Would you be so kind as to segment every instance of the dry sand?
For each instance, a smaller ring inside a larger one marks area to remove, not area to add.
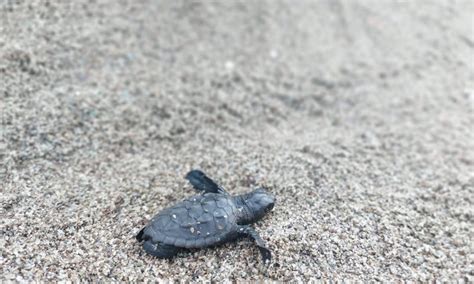
[[[331,279],[387,280],[408,279],[473,280],[474,102],[474,65],[473,1],[210,1],[203,3],[184,1],[4,1],[0,1],[0,21],[1,199],[1,279],[47,280],[70,279],[109,280],[176,279],[180,280]],[[203,169],[233,193],[241,193],[263,184],[279,198],[273,213],[255,225],[272,250],[275,258],[269,268],[262,268],[257,249],[247,240],[215,248],[191,252],[171,261],[155,259],[145,254],[133,236],[157,211],[194,193],[182,177],[191,168]]]

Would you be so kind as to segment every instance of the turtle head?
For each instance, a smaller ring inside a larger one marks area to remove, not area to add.
[[[268,212],[273,209],[275,202],[275,197],[264,189],[263,188],[259,188],[251,192],[242,196],[242,202],[246,211],[243,217],[245,219],[245,223],[251,223],[256,221],[260,219]]]

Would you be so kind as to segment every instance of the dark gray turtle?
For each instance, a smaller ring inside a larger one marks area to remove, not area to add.
[[[192,170],[185,176],[200,194],[191,197],[159,212],[146,227],[141,230],[136,237],[139,242],[143,241],[143,247],[147,253],[160,258],[170,258],[174,256],[182,249],[209,247],[238,239],[240,237],[248,237],[254,240],[261,253],[264,262],[271,260],[271,253],[259,235],[249,224],[261,219],[274,206],[275,198],[263,189],[258,189],[246,194],[236,196],[232,196],[202,172],[198,170]]]

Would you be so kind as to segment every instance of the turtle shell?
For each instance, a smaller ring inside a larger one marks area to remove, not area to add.
[[[177,247],[192,248],[199,248],[214,245],[223,242],[235,232],[237,227],[236,218],[237,209],[233,202],[232,197],[226,194],[206,193],[188,198],[172,207],[164,209],[154,217],[144,231],[144,237],[151,238],[154,243],[159,242]]]

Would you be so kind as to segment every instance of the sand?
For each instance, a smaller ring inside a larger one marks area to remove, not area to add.
[[[474,44],[473,1],[206,1],[4,1],[0,1],[0,106],[2,123],[0,137],[1,237],[1,280],[73,280],[132,281],[166,279],[190,281],[344,279],[390,281],[405,279],[474,281],[473,217],[474,167]],[[269,268],[262,266],[257,248],[248,240],[182,254],[174,260],[160,260],[146,255],[133,237],[156,212],[194,193],[183,177],[192,168],[202,169],[236,195],[263,185],[278,197],[274,211],[255,225],[275,255]]]

